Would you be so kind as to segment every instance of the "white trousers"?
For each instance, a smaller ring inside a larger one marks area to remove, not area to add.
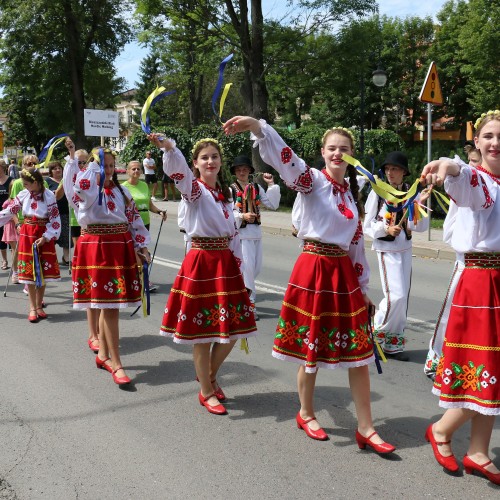
[[[412,248],[399,252],[377,252],[382,288],[384,296],[375,315],[374,321],[375,337],[385,352],[392,353],[403,352],[405,344],[404,331],[407,321],[408,302],[411,283],[411,270]]]
[[[244,267],[243,275],[245,287],[251,290],[250,297],[250,301],[254,304],[256,300],[256,289],[255,280],[261,271],[262,263],[262,239],[241,239],[242,251]]]
[[[442,349],[453,297],[460,278],[464,268],[464,261],[457,260],[455,264],[445,298],[440,311],[433,336],[430,341],[429,350],[424,368],[424,372],[427,376],[431,377],[435,376],[438,364],[442,353]]]

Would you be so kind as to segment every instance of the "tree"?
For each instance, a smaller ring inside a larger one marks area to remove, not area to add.
[[[36,133],[31,130],[29,123],[24,124],[24,140],[38,144],[41,136],[47,137],[57,132],[74,130],[77,147],[84,144],[83,112],[88,98],[93,104],[111,105],[113,96],[121,89],[122,81],[114,77],[113,62],[126,42],[130,39],[131,31],[122,14],[129,4],[128,0],[39,0],[17,4],[6,0],[0,0],[0,28],[2,35],[0,42],[0,55],[3,65],[1,71],[1,83],[5,86],[4,101],[12,108],[12,98],[20,91],[24,92],[17,101],[24,100],[34,118]],[[13,108],[13,117],[22,118],[20,110]]]

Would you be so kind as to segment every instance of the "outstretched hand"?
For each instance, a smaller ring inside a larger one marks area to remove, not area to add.
[[[444,160],[434,160],[427,164],[423,169],[420,178],[420,183],[427,186],[432,185],[442,186],[447,175],[456,176],[460,173],[460,167],[455,162],[446,159]]]
[[[248,116],[234,116],[223,124],[223,129],[226,135],[232,135],[246,131],[250,131],[257,135],[260,131],[260,124],[258,120],[252,117]]]

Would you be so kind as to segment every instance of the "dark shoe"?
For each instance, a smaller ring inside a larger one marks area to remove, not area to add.
[[[163,198],[162,201],[168,202],[169,201],[168,198]]]
[[[355,438],[358,445],[359,449],[365,449],[367,445],[374,449],[377,453],[381,454],[385,454],[392,453],[396,449],[392,444],[386,443],[377,444],[371,441],[372,437],[378,433],[374,432],[367,437],[365,437],[356,430]]]
[[[410,358],[409,357],[405,352],[389,353],[384,351],[384,353],[388,359],[392,359],[405,362],[409,361]]]
[[[453,454],[449,456],[443,456],[440,452],[438,446],[444,444],[449,444],[451,441],[441,442],[437,442],[434,437],[432,428],[434,424],[430,424],[427,429],[425,434],[425,438],[432,446],[433,451],[437,462],[450,472],[455,472],[459,470],[459,467]]]
[[[68,267],[70,264],[70,262],[65,260],[63,256],[61,263],[61,266]]]
[[[303,419],[300,415],[300,411],[296,417],[297,427],[304,430],[307,436],[311,438],[316,440],[320,440],[324,441],[329,439],[325,431],[321,428],[317,430],[313,430],[309,428],[308,423],[316,419],[315,417],[307,419]]]
[[[199,394],[199,399],[200,405],[204,406],[207,410],[209,412],[213,414],[219,415],[223,415],[227,414],[227,410],[226,409],[223,405],[219,403],[218,405],[212,406],[206,401],[212,397],[217,397],[215,393],[213,393],[206,397],[203,396],[201,392]]]
[[[467,454],[463,457],[463,463],[466,474],[471,474],[475,471],[479,472],[480,474],[484,476],[491,482],[496,485],[500,485],[500,473],[492,473],[484,468],[493,462],[491,460],[481,465],[478,464],[471,460]]]

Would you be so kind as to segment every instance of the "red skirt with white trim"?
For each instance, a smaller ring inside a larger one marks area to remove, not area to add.
[[[283,302],[275,337],[272,355],[279,359],[295,362],[304,365],[306,372],[313,373],[320,367],[331,368],[344,367],[349,368],[366,365],[374,361],[374,346],[366,307],[355,270],[348,254],[336,246],[305,242],[304,251],[299,257],[294,267]]]
[[[465,254],[465,267],[453,298],[441,356],[437,370],[433,393],[440,396],[440,406],[446,408],[467,408],[486,415],[500,415],[500,253],[492,254],[482,254]]]
[[[18,244],[18,261],[19,283],[35,284],[33,253],[32,246],[35,241],[43,236],[46,229],[45,223],[40,220],[29,220],[26,217],[25,222],[21,227]],[[54,241],[48,241],[38,249],[43,278],[45,282],[56,281],[60,281],[60,270]]]
[[[72,263],[73,295],[74,308],[78,309],[97,308],[115,308],[138,307],[142,302],[142,286],[132,238],[129,230],[113,233],[113,227],[123,225],[109,225],[109,229],[103,229],[104,234],[92,234],[83,230],[76,246]]]
[[[160,332],[161,335],[173,337],[174,342],[184,344],[207,343],[211,342],[228,343],[233,340],[250,337],[256,335],[256,326],[252,308],[237,261],[225,243],[221,248],[196,248],[195,243],[186,256],[171,289],[167,302]]]

